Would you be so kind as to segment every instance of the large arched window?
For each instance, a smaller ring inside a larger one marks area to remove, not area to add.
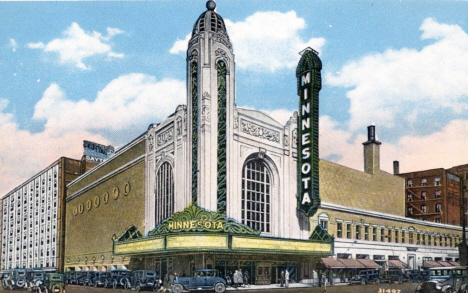
[[[174,180],[172,166],[168,162],[164,162],[159,168],[156,175],[155,198],[155,223],[156,225],[160,223],[174,213]]]
[[[242,173],[242,223],[247,225],[254,229],[267,233],[271,233],[271,204],[272,182],[272,176],[263,159],[257,158],[258,159],[248,160],[244,165]]]

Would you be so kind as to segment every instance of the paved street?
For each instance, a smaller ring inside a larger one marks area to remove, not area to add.
[[[351,285],[331,286],[327,287],[327,293],[414,293],[417,283],[407,283],[399,284],[393,283],[395,284],[385,284]],[[290,288],[286,289],[272,285],[267,288],[262,286],[253,286],[249,288],[241,288],[237,289],[229,287],[227,292],[232,292],[236,291],[244,293],[252,292],[256,292],[295,293],[307,292],[308,293],[316,293],[323,292],[323,289],[315,287],[306,288],[306,287],[299,288],[293,285]],[[110,289],[89,287],[81,286],[71,285],[67,287],[67,293],[129,293],[129,291],[121,289],[115,289],[117,290]],[[11,291],[0,289],[0,292],[29,292],[26,290],[17,290]],[[214,292],[212,291],[203,291],[206,292]]]

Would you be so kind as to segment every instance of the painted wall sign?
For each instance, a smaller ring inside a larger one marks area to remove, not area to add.
[[[109,145],[110,146],[106,146],[89,141],[84,140],[83,143],[84,151],[84,155],[86,159],[86,161],[97,162],[102,162],[107,159],[113,155],[115,151],[113,146]]]
[[[298,201],[297,208],[308,216],[314,215],[320,205],[319,184],[319,165],[318,140],[319,92],[321,88],[321,72],[322,65],[317,52],[310,48],[308,48],[301,52],[302,56],[298,64],[296,75],[298,82],[299,110],[298,113],[298,141],[297,145],[298,149],[297,172],[298,176]]]

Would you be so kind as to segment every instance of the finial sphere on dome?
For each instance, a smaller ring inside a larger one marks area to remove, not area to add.
[[[209,0],[211,1],[207,1],[206,6],[208,10],[212,10],[212,11],[216,8],[216,4],[215,1]]]

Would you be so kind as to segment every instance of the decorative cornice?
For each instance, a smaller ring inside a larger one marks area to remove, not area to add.
[[[273,142],[280,143],[280,134],[278,131],[272,130],[247,120],[241,119],[241,130],[245,133],[259,138],[268,140]]]

